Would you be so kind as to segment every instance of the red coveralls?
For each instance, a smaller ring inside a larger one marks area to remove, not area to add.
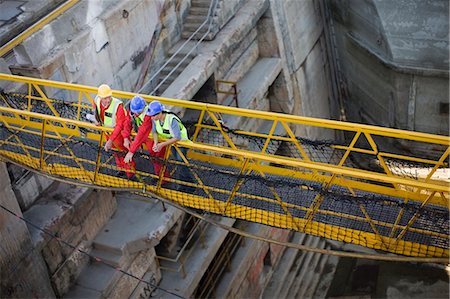
[[[152,121],[150,116],[145,115],[144,119],[141,125],[139,126],[137,134],[134,139],[130,146],[129,152],[134,154],[139,148],[144,143],[150,155],[160,159],[152,159],[152,162],[154,169],[156,175],[159,176],[163,163],[160,161],[164,159],[166,150],[165,148],[158,152],[153,151],[153,139],[148,138],[148,137],[152,130]],[[132,128],[131,111],[128,111],[124,125],[123,136],[125,138],[130,138]],[[165,179],[169,177],[169,173],[166,167],[164,175]],[[167,182],[163,180],[163,184]]]
[[[135,164],[134,160],[129,163],[124,162],[125,153],[128,151],[123,144],[125,136],[123,130],[124,124],[127,120],[126,114],[121,103],[117,109],[116,116],[116,121],[114,129],[111,135],[106,134],[107,140],[112,140],[113,142],[112,148],[121,152],[112,151],[115,158],[116,164],[121,169],[125,170],[127,177],[131,178],[134,174]],[[109,107],[104,107],[100,104],[100,117],[103,124],[104,120],[104,111]],[[94,106],[94,110],[97,111],[95,105]]]

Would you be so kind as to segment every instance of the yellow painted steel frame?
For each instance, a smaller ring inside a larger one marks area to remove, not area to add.
[[[267,175],[276,175],[320,182],[325,189],[334,185],[343,186],[353,193],[358,190],[404,198],[405,202],[412,200],[421,201],[423,206],[433,204],[448,208],[448,198],[449,186],[431,179],[433,174],[438,168],[448,166],[447,162],[450,149],[449,137],[379,127],[249,110],[147,96],[142,96],[148,101],[157,99],[166,104],[200,111],[194,139],[202,128],[217,129],[229,147],[195,142],[191,143],[179,142],[175,147],[185,147],[189,149],[189,158],[214,164],[236,167],[242,173],[258,172],[263,178]],[[400,224],[401,210],[394,224],[371,219],[364,208],[360,205],[364,217],[337,213],[320,209],[322,199],[318,196],[308,208],[282,201],[279,194],[273,193],[274,199],[242,193],[239,189],[242,182],[237,182],[230,191],[205,185],[194,172],[196,184],[206,193],[207,197],[196,196],[162,188],[160,175],[156,187],[142,183],[125,181],[99,173],[100,156],[94,161],[88,161],[76,156],[65,143],[75,137],[95,141],[102,147],[103,133],[111,130],[80,121],[80,108],[90,108],[82,100],[92,101],[97,88],[64,83],[0,74],[0,80],[16,83],[23,83],[28,92],[27,110],[18,110],[7,107],[0,107],[0,120],[6,128],[40,136],[41,144],[33,146],[24,144],[14,135],[5,140],[1,140],[0,144],[14,144],[21,147],[25,155],[4,150],[0,151],[1,156],[14,162],[48,174],[77,180],[91,185],[134,188],[155,193],[181,204],[229,216],[285,228],[289,228],[325,237],[392,252],[416,256],[448,256],[448,250],[409,242],[402,240],[407,231],[448,238],[436,232],[421,230],[412,226],[418,215],[413,216],[406,226]],[[338,163],[334,164],[313,161],[302,144],[295,136],[291,128],[292,124],[298,124],[353,132],[354,136],[348,146],[337,145],[333,147],[345,151]],[[243,135],[263,137],[266,141],[261,152],[253,152],[239,147],[222,127],[218,113],[273,121],[269,134],[241,131]],[[378,151],[374,136],[416,141],[444,147],[444,151],[436,161]],[[433,167],[425,179],[405,177],[394,175],[385,164],[385,156],[403,160],[430,163]],[[42,90],[52,93],[53,89],[69,90],[79,94],[73,104],[77,107],[77,120],[61,119],[53,102]],[[384,167],[385,173],[376,172],[343,166],[351,151],[374,154]],[[358,221],[369,224],[373,232],[362,232],[317,222],[313,220],[316,214],[329,215]],[[42,145],[46,138],[58,139],[69,154],[62,157],[74,161],[77,167],[58,164],[46,164],[47,158],[52,155],[63,156],[55,151],[46,151]],[[265,153],[270,140],[290,141],[298,150],[303,158],[299,159]],[[284,214],[237,205],[231,200],[236,196],[266,201],[280,206]],[[42,101],[54,115],[44,115],[31,112],[31,99]],[[370,145],[371,150],[355,148],[356,142],[363,135]],[[288,137],[272,135],[278,123],[284,127]],[[289,207],[305,211],[307,216],[303,219],[290,214]],[[390,237],[381,236],[375,226],[384,226],[391,230]],[[214,198],[211,191],[227,194],[229,199],[224,202]],[[125,99],[133,97],[132,93],[114,91],[112,95]],[[215,125],[205,125],[202,120],[208,116]],[[82,163],[93,165],[95,170],[89,172]],[[34,158],[29,151],[39,151],[39,158]],[[84,136],[80,132],[80,128],[92,130]],[[184,156],[181,163],[190,164]],[[101,167],[117,168],[113,166],[102,164]],[[170,178],[171,182],[184,183]],[[400,231],[396,238],[395,231]]]
[[[321,182],[329,188],[334,185],[405,198],[405,200],[415,200],[424,201],[433,190],[437,191],[429,201],[431,203],[447,206],[449,186],[445,182],[441,182],[431,179],[438,168],[448,167],[448,158],[450,150],[450,137],[351,123],[266,112],[179,100],[142,95],[145,100],[149,101],[159,99],[163,104],[196,110],[200,112],[193,138],[194,142],[202,129],[215,130],[221,134],[228,148],[247,152],[249,150],[239,148],[230,136],[222,126],[222,121],[216,115],[228,115],[236,117],[244,117],[259,120],[271,121],[272,125],[269,134],[264,134],[246,131],[238,131],[239,134],[264,138],[265,142],[260,153],[265,156],[266,163],[276,163],[277,159],[293,160],[293,166],[303,169],[302,178]],[[354,136],[348,146],[336,145],[331,147],[344,153],[338,164],[326,163],[319,161],[315,161],[309,156],[301,142],[296,138],[291,128],[296,125],[311,126],[348,132],[353,132]],[[77,107],[77,119],[79,120],[81,108],[89,110],[90,106],[85,102],[93,102],[97,88],[93,87],[31,78],[0,74],[0,80],[25,84],[28,95],[27,111],[31,109],[31,100],[40,101],[46,104],[55,116],[60,116],[53,104],[55,102],[47,97],[43,90],[55,93],[60,90],[71,91],[74,95],[74,100],[71,105]],[[413,141],[445,148],[438,160],[432,160],[411,156],[379,151],[377,144],[374,137]],[[415,179],[393,174],[385,161],[389,158],[393,158],[407,162],[429,163],[430,171],[425,179]],[[370,171],[344,166],[349,157],[350,153],[362,153],[370,155],[377,160],[384,173]],[[300,153],[301,159],[267,154],[266,150],[270,141],[277,141],[290,142]],[[124,99],[131,99],[135,94],[127,92],[114,91],[114,96]],[[287,137],[273,135],[275,128],[279,123],[286,130]],[[370,145],[370,149],[359,148],[354,145],[363,138]],[[205,119],[212,119],[213,125],[202,124]],[[283,169],[277,172],[287,171]]]
[[[23,144],[18,138],[15,143],[8,139],[0,141],[0,145],[6,144],[18,146],[24,150],[27,154],[20,154],[4,150],[0,150],[0,155],[16,163],[32,168],[41,172],[77,180],[88,184],[101,186],[134,188],[138,190],[145,190],[159,194],[176,202],[183,205],[206,210],[232,217],[240,218],[279,227],[292,229],[365,246],[393,252],[418,256],[425,256],[424,252],[430,255],[430,250],[437,256],[447,256],[448,252],[440,248],[432,248],[401,240],[407,231],[420,233],[438,237],[446,237],[441,234],[412,227],[416,219],[416,215],[405,225],[387,223],[371,219],[367,214],[363,217],[332,212],[315,208],[314,213],[371,223],[371,227],[383,226],[402,231],[397,238],[387,238],[379,234],[375,228],[372,233],[341,228],[295,217],[288,212],[288,208],[295,208],[311,213],[313,209],[289,203],[281,202],[280,198],[273,199],[239,192],[239,182],[231,190],[219,189],[204,185],[200,180],[197,184],[206,191],[207,197],[184,195],[180,192],[162,188],[160,183],[155,186],[147,185],[137,182],[131,182],[99,173],[99,156],[94,161],[79,159],[66,145],[69,155],[65,155],[43,149],[43,143],[46,138],[53,138],[61,141],[64,147],[64,141],[75,137],[80,138],[79,128],[90,129],[98,132],[89,135],[101,148],[103,132],[110,130],[79,121],[22,111],[9,108],[0,107],[0,119],[4,125],[12,131],[18,131],[38,135],[42,143],[33,146]],[[290,166],[297,167],[303,165],[301,161],[286,160],[257,153],[246,152],[228,148],[223,148],[193,143],[180,142],[176,147],[181,146],[189,148],[192,152],[191,159],[197,159],[221,165],[236,166],[242,173],[248,170],[256,170],[263,175],[272,173],[280,175],[278,167],[265,165],[269,160],[282,168]],[[229,200],[225,202],[215,199],[210,191],[228,194],[229,198],[238,195],[242,197],[265,201],[281,206],[286,214],[281,214],[238,205]],[[60,164],[49,164],[45,161],[52,155],[74,160],[79,168]],[[80,162],[88,163],[94,166],[95,172],[87,171]],[[302,171],[290,170],[283,175],[295,177]],[[39,158],[32,157],[28,151],[34,151],[39,152]],[[434,192],[423,202],[423,206],[427,205]],[[216,157],[218,153],[226,155],[231,158]],[[102,167],[115,168],[113,166],[102,164]],[[185,164],[190,163],[183,157]],[[433,186],[422,185],[424,188]],[[359,234],[361,238],[354,238]],[[62,123],[67,125],[63,128]]]

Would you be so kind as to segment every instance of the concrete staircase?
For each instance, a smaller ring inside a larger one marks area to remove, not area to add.
[[[197,51],[195,50],[190,53],[189,52],[195,45],[197,41],[190,41],[177,53],[178,49],[180,49],[186,40],[181,40],[173,46],[168,53],[168,57],[172,57],[168,64],[162,69],[159,75],[158,81],[158,85],[163,81],[164,81],[159,88],[155,92],[156,95],[161,95],[175,80],[179,76],[195,57],[197,55]]]
[[[216,13],[220,8],[222,0],[192,0],[190,9],[188,14],[184,22],[181,37],[185,39],[189,39],[197,30],[208,18],[208,14],[210,5],[215,5],[214,1],[218,1],[217,6]],[[204,40],[213,40],[219,29],[217,25],[217,17],[213,17],[213,22],[211,26],[211,31],[205,36]],[[206,22],[203,26],[193,37],[194,40],[198,40],[202,38],[208,30],[209,26],[209,22]],[[214,9],[214,7],[211,8]]]
[[[274,272],[261,297],[262,298],[325,298],[328,289],[331,284],[338,262],[338,258],[334,256],[325,255],[317,253],[302,251],[292,248],[286,249],[280,262]],[[299,233],[295,233],[292,242],[315,248],[329,248],[324,239]]]
[[[195,57],[198,51],[194,50],[190,53],[188,52],[192,49],[208,30],[209,26],[209,22],[205,23],[201,29],[193,36],[192,36],[208,17],[209,8],[212,2],[222,0],[192,0],[190,9],[188,14],[184,21],[182,34],[181,35],[181,40],[179,41],[168,51],[167,56],[171,57],[169,62],[161,71],[158,77],[158,81],[157,86],[161,86],[153,93],[156,95],[161,95],[175,80],[183,71]],[[204,40],[212,41],[219,30],[219,27],[212,25],[213,31],[211,31],[205,36]],[[192,39],[182,48],[181,48],[186,41],[192,37]],[[218,3],[217,8],[218,10],[220,3]],[[181,50],[177,53],[180,48]]]
[[[241,0],[192,0],[189,12],[184,21],[183,28],[180,41],[168,51],[168,57],[172,57],[186,40],[192,38],[188,43],[164,68],[161,72],[158,79],[158,85],[164,80],[160,87],[155,91],[154,95],[162,95],[166,90],[184,70],[197,55],[198,49],[192,51],[189,56],[184,59],[186,55],[197,43],[204,35],[210,29],[209,33],[205,36],[204,41],[213,41],[215,37],[223,26],[232,18],[245,2]],[[213,13],[211,27],[208,22],[194,35],[197,30],[208,18],[209,7],[212,3],[212,9],[215,9]],[[176,67],[181,60],[183,60],[180,66]]]
[[[154,247],[167,233],[181,215],[180,211],[170,206],[164,211],[161,204],[143,197],[128,193],[120,193],[116,195],[117,201],[117,211],[92,242],[93,249],[91,254],[102,261],[93,261],[81,272],[76,283],[64,297],[69,298],[138,298],[152,291],[147,284],[143,283],[117,270],[119,269],[152,283],[156,285],[161,277]]]
[[[42,256],[45,262],[51,283],[56,296],[60,297],[65,294],[85,266],[89,261],[89,257],[79,251],[90,252],[91,241],[115,210],[116,202],[109,191],[99,191],[54,181],[35,201],[31,207],[22,214],[31,223],[28,227],[33,245]],[[63,242],[51,237],[36,227],[42,228],[49,232],[58,236]],[[28,180],[25,186],[33,186],[35,181]]]

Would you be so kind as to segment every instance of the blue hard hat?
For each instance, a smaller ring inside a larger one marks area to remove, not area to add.
[[[155,100],[151,102],[148,109],[148,113],[146,113],[150,116],[153,116],[158,114],[163,111],[164,107],[159,101]]]
[[[142,97],[138,96],[134,96],[131,101],[130,105],[130,109],[132,113],[141,113],[143,110],[146,104],[146,102]]]

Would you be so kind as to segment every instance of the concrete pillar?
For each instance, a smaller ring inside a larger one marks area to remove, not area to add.
[[[34,249],[27,226],[25,222],[9,212],[5,208],[21,217],[23,216],[11,186],[5,163],[0,163],[0,259],[0,298],[48,298],[55,297],[49,278],[47,274],[46,266],[38,249]]]

